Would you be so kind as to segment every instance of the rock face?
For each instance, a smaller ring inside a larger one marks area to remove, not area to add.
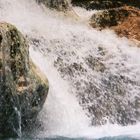
[[[29,124],[35,119],[38,113],[41,109],[44,103],[48,93],[48,83],[47,79],[43,78],[43,76],[41,76],[41,72],[37,69],[29,59],[29,57],[28,46],[25,39],[22,35],[14,26],[7,23],[0,23],[0,137],[6,137],[6,136],[10,137],[15,137],[21,135],[21,131]]]
[[[127,9],[129,12],[130,13],[128,17],[122,22],[116,26],[113,26],[112,28],[118,35],[122,37],[124,36],[130,39],[135,40],[136,43],[136,39],[139,42],[140,40],[140,10],[136,9],[137,8],[127,7]],[[140,43],[138,43],[139,45]]]
[[[129,11],[123,8],[119,8],[115,9],[105,10],[93,15],[90,20],[90,25],[91,23],[92,27],[97,28],[95,27],[104,28],[118,25],[121,21],[122,23],[124,19],[125,20],[130,14]]]
[[[84,7],[84,8],[89,9],[96,10],[94,9],[98,10],[105,9],[115,8],[123,6],[132,6],[140,8],[140,4],[139,0],[72,0],[72,4],[78,6]]]
[[[128,6],[123,6],[125,7],[111,9],[107,10],[104,10],[93,15],[90,20],[90,25],[95,28],[98,28],[103,29],[109,27],[110,27],[117,32],[116,33],[120,35],[120,36],[124,36],[130,38],[135,39],[140,41],[139,30],[140,32],[140,12],[138,8],[136,8]]]
[[[69,2],[66,0],[37,0],[38,3],[41,3],[50,8],[57,9],[55,10],[61,11],[65,11],[69,9]]]

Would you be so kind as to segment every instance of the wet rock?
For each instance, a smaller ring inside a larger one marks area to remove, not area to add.
[[[65,11],[69,9],[70,7],[69,6],[69,2],[66,0],[37,0],[37,1],[40,5],[41,3],[50,8],[57,9],[55,10],[61,11]]]
[[[104,72],[105,68],[106,70],[105,66],[100,58],[96,58],[92,56],[88,56],[88,58],[86,58],[86,64],[94,71],[100,72]]]
[[[29,59],[29,54],[27,42],[23,36],[14,26],[7,23],[0,23],[0,137],[16,137],[21,135],[21,131],[25,128],[35,120],[44,103],[48,93],[48,82],[46,78],[43,77],[41,73],[34,65]]]
[[[128,13],[130,13],[128,17],[129,18],[127,18],[121,23],[116,26],[113,26],[112,28],[119,36],[124,37],[124,36],[130,39],[135,41],[136,42],[138,47],[140,46],[140,42],[137,43],[137,41],[140,41],[140,33],[139,35],[140,29],[140,10],[136,8],[128,7],[125,8],[130,12]]]
[[[118,7],[122,6],[124,4],[122,2],[115,0],[86,0],[88,1],[84,0],[72,0],[73,5],[79,6],[83,7],[87,9],[92,9],[92,10],[96,9],[97,10],[106,9]]]
[[[104,28],[108,27],[115,26],[124,21],[130,14],[130,13],[127,9],[123,8],[118,8],[114,9],[111,9],[102,11],[95,14],[91,17],[90,21],[90,25],[95,28]]]
[[[106,10],[99,12],[93,15],[90,20],[90,25],[95,28],[103,29],[106,28],[110,28],[114,30],[118,35],[122,37],[124,36],[130,39],[134,39],[140,41],[140,33],[139,35],[140,29],[140,10],[137,8],[126,6],[124,7],[118,8]]]
[[[137,0],[72,0],[72,4],[74,5],[83,7],[89,10],[91,9],[93,10],[97,9],[95,10],[100,10],[114,8],[125,6],[127,5],[128,6],[132,6],[140,8],[140,2]]]

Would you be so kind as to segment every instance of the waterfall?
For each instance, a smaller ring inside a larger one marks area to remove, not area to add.
[[[44,73],[48,77],[50,85],[50,89],[48,97],[44,106],[38,117],[38,119],[41,125],[34,134],[37,137],[51,137],[56,136],[79,137],[97,138],[109,136],[121,136],[119,135],[140,137],[140,129],[139,131],[140,123],[140,73],[140,49],[132,42],[125,38],[119,38],[113,31],[109,30],[99,31],[88,26],[87,19],[93,13],[98,11],[88,11],[75,7],[74,9],[81,18],[75,18],[75,15],[71,16],[56,11],[45,8],[37,4],[35,0],[0,0],[0,17],[1,21],[9,22],[13,24],[27,37],[30,47],[30,56],[33,61]]]

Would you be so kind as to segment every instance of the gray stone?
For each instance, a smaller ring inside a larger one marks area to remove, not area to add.
[[[36,119],[37,115],[43,106],[44,103],[48,93],[48,80],[42,76],[41,72],[38,69],[29,59],[29,47],[25,39],[21,33],[14,26],[7,23],[0,23],[0,137],[13,137],[20,136],[21,134],[21,130],[28,126],[30,124]]]
[[[70,9],[69,4],[70,3],[66,0],[37,0],[37,2],[41,4],[41,3],[45,5],[47,7],[55,9],[59,11],[65,11],[69,9]]]

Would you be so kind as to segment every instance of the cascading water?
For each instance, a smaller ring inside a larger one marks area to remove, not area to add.
[[[39,115],[38,119],[42,126],[36,130],[36,137],[51,137],[55,136],[80,137],[96,138],[108,136],[121,136],[119,135],[140,137],[139,120],[140,122],[140,62],[140,49],[136,47],[133,43],[124,38],[119,38],[112,32],[108,30],[100,31],[93,29],[86,24],[85,12],[87,12],[88,16],[94,11],[89,12],[85,11],[83,16],[83,9],[75,8],[76,11],[81,12],[76,15],[82,15],[83,19],[76,20],[75,16],[69,18],[61,13],[47,9],[44,9],[35,2],[35,0],[0,0],[0,15],[1,21],[9,22],[17,26],[28,38],[30,46],[30,55],[35,64],[45,73],[49,80],[50,86],[50,92],[43,109]],[[115,124],[128,125],[123,127]],[[102,126],[94,126],[96,125],[104,125]]]

